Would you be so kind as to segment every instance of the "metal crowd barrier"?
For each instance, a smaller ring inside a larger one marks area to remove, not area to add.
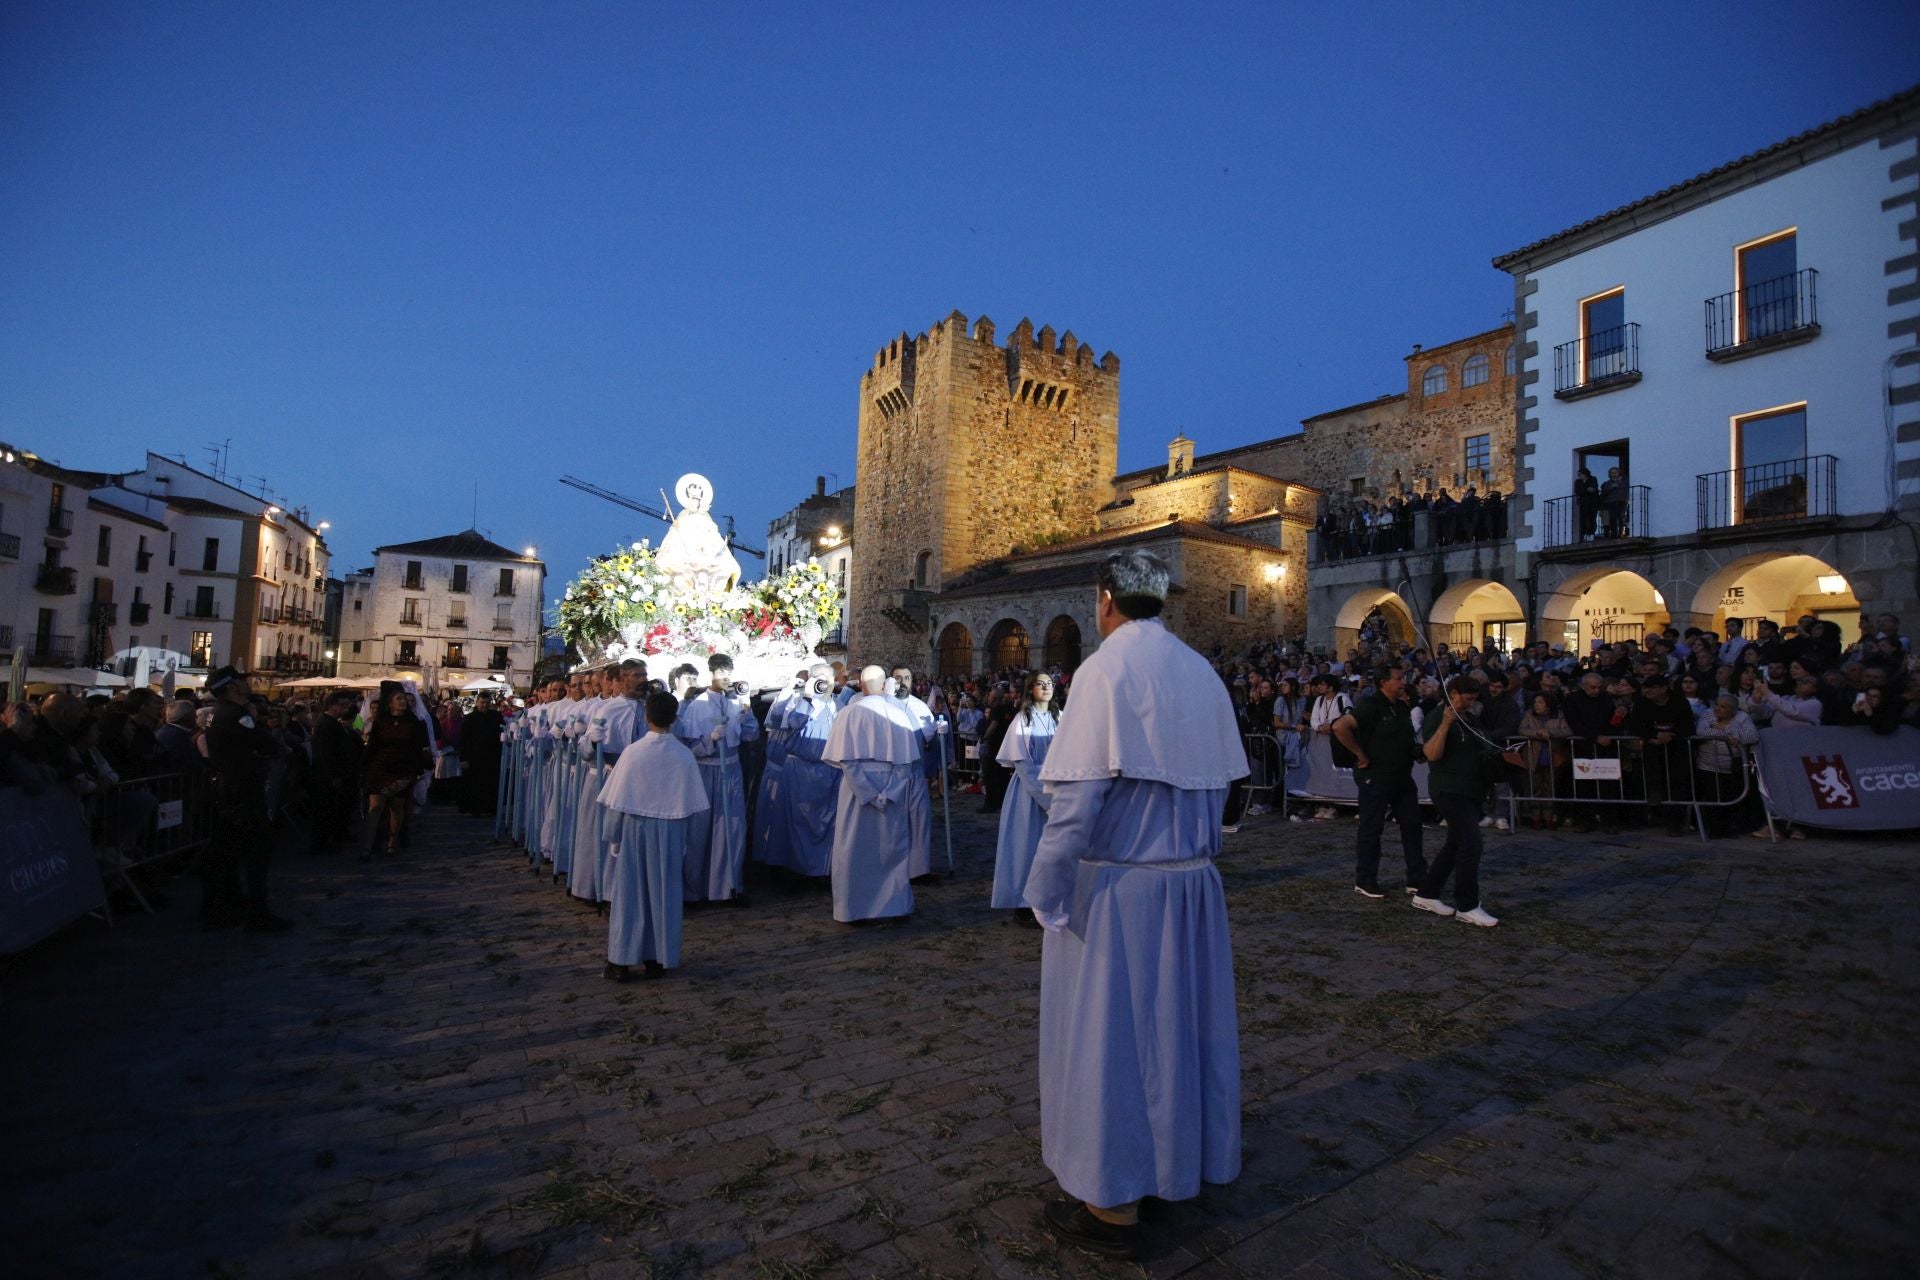
[[[1518,829],[1522,804],[1531,807],[1530,817],[1558,818],[1561,807],[1636,809],[1657,814],[1670,807],[1688,810],[1700,839],[1707,839],[1706,811],[1744,806],[1756,793],[1754,748],[1730,738],[1693,735],[1662,744],[1631,736],[1609,736],[1606,740],[1566,737],[1507,739],[1507,754],[1520,754],[1521,764],[1507,759],[1509,824]],[[1774,829],[1771,815],[1760,805],[1769,833]]]
[[[1256,803],[1265,804],[1284,821],[1287,817],[1287,800],[1284,753],[1276,736],[1271,733],[1251,733],[1242,736],[1250,773],[1243,785],[1245,804],[1241,812],[1244,819],[1246,808]]]
[[[97,791],[90,799],[88,814],[94,846],[102,872],[109,882],[125,888],[149,915],[154,910],[131,874],[139,869],[191,853],[210,842],[213,816],[205,772],[159,774],[120,780]]]

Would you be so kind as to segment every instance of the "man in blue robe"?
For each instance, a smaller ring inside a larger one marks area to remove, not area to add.
[[[915,788],[923,788],[919,737],[904,708],[886,692],[887,674],[882,667],[868,666],[860,673],[863,694],[838,712],[821,758],[842,771],[831,860],[834,920],[848,924],[910,916],[914,906],[908,871],[913,832],[908,810]]]
[[[804,669],[797,672],[792,685],[782,691],[769,707],[764,724],[765,756],[758,784],[752,818],[752,858],[769,866],[784,867],[788,865],[788,831],[787,798],[784,768],[790,739],[794,731],[786,724],[786,711],[791,705],[802,700],[808,672]]]
[[[909,800],[909,816],[912,824],[913,842],[910,858],[910,876],[917,880],[932,873],[931,842],[931,782],[940,772],[940,753],[946,748],[941,736],[943,731],[926,702],[915,695],[911,670],[901,665],[891,671],[890,696],[905,710],[919,740],[922,760],[922,783]]]
[[[707,789],[711,811],[705,848],[689,848],[685,866],[687,900],[747,906],[744,879],[746,821],[743,776],[738,755],[739,742],[759,734],[760,727],[750,711],[731,696],[729,689],[735,664],[725,653],[709,657],[710,688],[683,704],[675,725],[675,734],[692,751]]]
[[[1023,896],[1044,928],[1039,1032],[1042,1159],[1071,1198],[1046,1205],[1045,1222],[1059,1238],[1108,1256],[1132,1258],[1140,1251],[1139,1202],[1146,1196],[1175,1201],[1197,1196],[1202,1182],[1229,1182],[1240,1172],[1240,1077],[1231,947],[1221,879],[1214,866],[1227,787],[1248,771],[1230,699],[1205,658],[1171,635],[1159,620],[1171,578],[1165,562],[1141,550],[1111,555],[1100,568],[1096,616],[1103,643],[1075,674],[1072,702],[1039,774],[1051,807]]]
[[[694,815],[706,811],[707,795],[692,753],[672,734],[680,703],[670,694],[658,692],[646,697],[645,712],[649,732],[622,753],[598,798],[619,834],[607,875],[611,906],[605,978],[627,982],[634,964],[642,964],[645,978],[659,978],[666,969],[678,967],[684,890],[682,864]]]
[[[810,670],[804,695],[786,704],[785,723],[789,734],[785,766],[787,868],[805,877],[825,877],[830,874],[837,811],[842,780],[841,770],[822,758],[840,709],[834,694],[832,668],[818,663]]]
[[[586,811],[581,814],[568,881],[568,894],[589,903],[609,901],[605,875],[610,847],[619,839],[619,823],[594,802],[623,752],[645,733],[646,665],[640,659],[626,659],[606,673],[614,692],[600,703],[587,727],[583,746],[588,758],[587,773],[589,790],[585,791]]]

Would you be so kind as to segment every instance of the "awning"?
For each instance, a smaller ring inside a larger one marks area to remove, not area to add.
[[[126,677],[90,668],[40,668],[28,667],[25,673],[25,682],[27,686],[42,685],[88,689],[109,689],[126,687],[129,683]]]

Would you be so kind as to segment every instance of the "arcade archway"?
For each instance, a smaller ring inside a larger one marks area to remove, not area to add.
[[[1334,640],[1337,652],[1343,657],[1349,649],[1364,641],[1370,644],[1417,644],[1417,627],[1411,613],[1402,599],[1394,592],[1381,588],[1371,588],[1358,591],[1349,596],[1336,615],[1334,626]]]
[[[1029,636],[1025,626],[1016,620],[1003,619],[993,625],[987,637],[986,654],[989,667],[996,669],[1009,667],[1024,668],[1028,666]]]
[[[969,675],[972,671],[973,645],[972,637],[965,626],[957,622],[948,624],[940,633],[938,644],[938,675],[942,677]]]
[[[1081,632],[1077,621],[1068,615],[1063,614],[1052,618],[1047,627],[1042,665],[1049,668],[1058,666],[1063,672],[1071,672],[1079,665],[1081,658]]]
[[[1509,652],[1526,644],[1525,614],[1518,599],[1506,585],[1492,580],[1471,579],[1451,585],[1436,599],[1430,616],[1429,637],[1436,647],[1443,642],[1456,652],[1471,647],[1486,651]]]
[[[1769,555],[1763,554],[1737,559],[1706,578],[1691,601],[1694,614],[1709,621],[1700,624],[1724,635],[1728,618],[1742,618],[1748,638],[1755,636],[1755,623],[1767,618],[1786,627],[1807,614],[1839,627],[1844,645],[1858,638],[1858,616],[1861,606],[1847,578],[1826,561],[1808,554]]]
[[[1667,601],[1648,579],[1632,571],[1600,567],[1569,579],[1540,602],[1538,639],[1576,654],[1588,653],[1599,643],[1616,643],[1629,639],[1640,641],[1650,632],[1665,628],[1672,619]]]

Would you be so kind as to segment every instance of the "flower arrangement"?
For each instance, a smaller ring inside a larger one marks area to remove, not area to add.
[[[643,540],[597,558],[566,587],[557,613],[561,637],[589,658],[598,657],[617,641],[623,651],[657,655],[702,655],[725,651],[737,658],[751,650],[789,648],[802,655],[840,616],[840,595],[817,562],[809,561],[794,566],[780,576],[746,587],[700,592],[687,589],[660,568],[654,550]]]

